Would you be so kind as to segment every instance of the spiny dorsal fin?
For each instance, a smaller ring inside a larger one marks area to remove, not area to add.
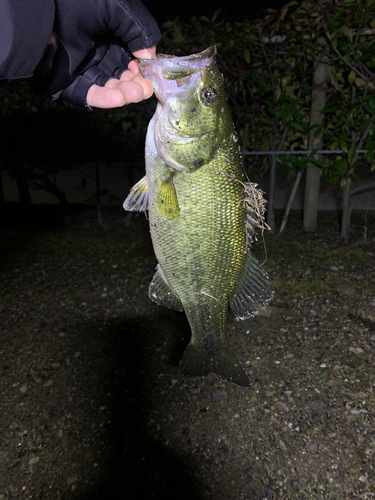
[[[157,270],[150,284],[149,289],[149,298],[154,302],[165,307],[178,311],[183,311],[183,307],[181,301],[168,282],[159,264],[158,263]]]
[[[162,216],[166,219],[176,219],[179,215],[180,211],[176,193],[174,185],[172,175],[166,181],[159,180],[159,185],[156,202],[158,210]]]
[[[143,212],[148,209],[148,202],[149,192],[148,183],[145,175],[141,180],[136,183],[131,190],[131,191],[125,200],[123,206],[124,209],[128,211],[138,211]]]
[[[265,307],[274,295],[274,288],[269,276],[262,266],[258,262],[252,253],[248,250],[246,263],[242,274],[230,300],[230,306],[237,319],[247,319],[256,315],[259,309]]]

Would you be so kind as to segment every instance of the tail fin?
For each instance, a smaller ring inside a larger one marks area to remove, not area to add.
[[[201,345],[196,345],[189,343],[183,355],[180,365],[184,374],[189,377],[200,377],[205,376],[212,372],[223,379],[240,386],[246,387],[250,387],[250,381],[242,367],[236,356],[227,344],[223,344],[219,347],[214,349],[209,349]]]

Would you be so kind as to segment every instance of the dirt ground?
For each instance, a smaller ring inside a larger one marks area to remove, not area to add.
[[[98,226],[94,209],[78,211],[69,225],[48,209],[38,209],[39,227],[25,229],[5,220],[1,229],[0,292],[0,500],[17,499],[85,500],[104,499],[211,499],[216,500],[327,499],[375,499],[375,365],[375,214],[358,213],[353,216],[353,234],[349,243],[339,242],[338,216],[334,213],[321,213],[317,234],[303,234],[300,214],[294,212],[283,236],[266,235],[267,259],[265,265],[274,281],[276,294],[264,315],[240,323],[229,317],[228,337],[251,379],[253,387],[246,389],[229,384],[213,376],[189,380],[180,373],[178,362],[191,334],[184,314],[158,307],[148,299],[147,290],[156,265],[145,217],[138,216],[126,227],[126,214],[120,209],[103,211],[106,228]],[[261,262],[265,258],[262,240],[254,250]]]

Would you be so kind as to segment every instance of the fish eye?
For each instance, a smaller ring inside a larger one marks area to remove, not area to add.
[[[217,95],[215,89],[211,87],[207,87],[202,90],[201,95],[204,101],[208,104],[212,104],[216,99]]]

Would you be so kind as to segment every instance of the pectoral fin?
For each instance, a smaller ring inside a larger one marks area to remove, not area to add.
[[[148,183],[145,175],[141,180],[134,185],[130,193],[123,203],[123,208],[128,211],[138,211],[143,212],[148,209],[148,202],[149,192]]]
[[[179,206],[172,175],[171,175],[165,180],[159,180],[159,185],[156,202],[157,208],[161,215],[166,219],[176,219],[179,215],[180,211]]]
[[[177,311],[183,311],[183,307],[181,302],[179,298],[172,288],[169,283],[165,277],[163,271],[158,263],[157,270],[150,284],[149,289],[149,298],[153,301],[159,305],[161,305]]]
[[[258,262],[252,253],[248,250],[247,258],[244,270],[239,280],[238,284],[231,297],[230,302],[231,308],[237,319],[247,319],[256,315],[260,308],[264,308],[273,296],[274,292],[273,285],[269,276],[262,266]]]

